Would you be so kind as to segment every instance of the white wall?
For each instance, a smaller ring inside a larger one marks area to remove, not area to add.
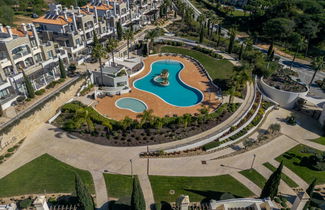
[[[290,109],[295,105],[295,103],[299,97],[303,97],[307,94],[309,90],[308,90],[305,92],[298,92],[300,93],[295,92],[291,92],[280,90],[270,86],[263,81],[263,77],[259,80],[260,86],[265,94],[273,100],[277,102],[282,107]]]

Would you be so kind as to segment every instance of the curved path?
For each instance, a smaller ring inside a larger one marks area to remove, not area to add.
[[[112,173],[130,174],[130,159],[132,159],[134,173],[142,175],[147,173],[147,160],[139,158],[138,153],[146,151],[146,147],[111,147],[98,145],[87,142],[69,135],[49,124],[45,124],[27,138],[19,150],[7,161],[0,165],[0,179],[28,162],[45,153],[47,153],[64,162],[78,168],[88,170],[92,173],[100,173],[107,170]],[[277,122],[281,124],[281,128],[285,135],[282,135],[272,141],[253,150],[234,156],[223,159],[213,160],[218,154],[218,152],[205,155],[180,158],[172,158],[150,159],[150,174],[155,175],[178,176],[211,176],[225,174],[229,174],[250,168],[253,155],[257,154],[254,167],[260,167],[263,163],[275,158],[298,144],[302,143],[314,148],[325,151],[325,146],[309,141],[309,139],[313,139],[318,137],[317,133],[320,131],[317,126],[317,122],[307,117],[298,115],[298,125],[294,126],[289,126],[282,121],[291,112],[282,109],[269,113],[268,120],[262,125],[262,129],[266,128],[272,123]],[[106,196],[100,193],[96,199],[103,202]],[[201,160],[206,160],[208,164],[202,165]],[[100,186],[105,188],[105,186],[95,184],[96,187]],[[96,189],[96,192],[102,192],[101,189]],[[99,178],[99,184],[103,182]],[[149,188],[146,192],[150,192]]]

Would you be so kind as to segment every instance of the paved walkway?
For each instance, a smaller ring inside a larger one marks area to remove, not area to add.
[[[230,127],[242,117],[244,113],[246,113],[248,109],[249,111],[250,106],[254,101],[254,97],[255,91],[254,87],[252,83],[248,83],[247,86],[247,93],[244,101],[242,105],[228,118],[225,121],[214,127],[197,135],[190,137],[177,141],[172,142],[158,145],[154,146],[150,146],[150,150],[164,150],[173,149],[179,147],[183,147],[187,145],[194,145],[191,147],[198,147],[194,144],[213,136]]]
[[[108,200],[108,196],[105,182],[103,174],[101,171],[90,171],[93,178],[96,194],[96,207],[98,208],[102,208],[100,207],[106,206]]]
[[[146,147],[113,147],[103,146],[87,142],[63,132],[53,126],[45,123],[41,128],[35,130],[33,134],[27,137],[20,149],[7,161],[0,165],[0,179],[30,161],[45,153],[47,153],[60,160],[75,167],[86,170],[98,172],[106,169],[111,173],[130,174],[130,159],[133,159],[133,164],[134,174],[145,174],[146,168],[146,159],[139,158],[138,153],[146,151]],[[256,154],[255,168],[260,168],[261,174],[267,177],[271,172],[266,168],[262,164],[275,158],[295,146],[301,143],[308,144],[319,150],[325,150],[325,146],[308,141],[318,137],[317,132],[321,131],[317,127],[316,121],[298,114],[298,124],[295,126],[290,126],[282,121],[291,112],[281,109],[270,113],[267,120],[264,125],[266,129],[270,123],[280,122],[281,126],[281,131],[287,135],[282,135],[264,145],[247,152],[223,159],[213,160],[214,158],[219,156],[219,152],[204,155],[181,158],[162,158],[150,160],[150,174],[155,175],[178,176],[212,176],[226,174],[230,174],[250,168],[253,155]],[[292,193],[286,184],[281,184],[282,191],[286,193]],[[96,188],[103,184],[103,180],[98,179],[95,184]],[[151,196],[153,193],[148,193],[147,189],[144,190],[145,196]],[[98,197],[99,203],[105,202],[103,197]],[[201,160],[207,160],[207,164],[203,165]],[[95,190],[101,192],[100,188]],[[94,177],[100,176],[97,173]]]
[[[261,193],[261,190],[259,186],[258,186],[250,180],[241,174],[237,172],[236,172],[229,174],[232,176],[236,179],[243,184],[251,191],[257,196],[255,197],[259,197]]]
[[[152,205],[155,203],[153,193],[150,182],[149,177],[145,174],[140,174],[138,176],[142,190],[144,195],[146,206],[146,210],[148,210],[152,209]]]
[[[300,188],[307,189],[309,185],[301,178],[293,172],[288,168],[285,166],[283,166],[282,173],[283,173],[289,177],[296,183],[298,184]],[[279,162],[273,159],[268,162],[273,165],[273,166],[277,168],[280,164]]]
[[[279,189],[279,193],[283,194],[284,195],[291,196],[295,196],[296,194],[285,182],[281,180],[280,182]],[[259,165],[256,167],[253,168],[258,172],[267,180],[270,176],[272,173],[272,171],[271,171],[263,165]]]

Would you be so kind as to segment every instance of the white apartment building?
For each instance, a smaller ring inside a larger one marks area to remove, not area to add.
[[[12,28],[9,26],[3,27],[0,23],[0,105],[3,110],[15,103],[17,97],[26,95],[26,89],[22,72],[23,70],[28,77],[36,91],[37,90],[42,88],[52,81],[59,78],[60,73],[58,67],[58,56],[64,57],[67,54],[61,49],[55,49],[54,43],[50,41],[46,42],[40,42],[36,28],[33,24],[27,24],[29,25],[22,24],[20,28]]]

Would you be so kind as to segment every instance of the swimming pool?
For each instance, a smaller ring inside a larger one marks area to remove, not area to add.
[[[195,105],[201,102],[203,98],[202,92],[194,88],[187,85],[180,79],[179,74],[184,68],[183,64],[177,61],[167,60],[164,60],[155,62],[151,65],[151,71],[144,77],[139,79],[134,82],[134,87],[138,89],[152,93],[159,97],[166,102],[170,104],[175,106],[186,107]],[[168,78],[169,84],[168,86],[162,86],[157,84],[154,80],[155,77],[161,74],[161,72],[167,68],[169,74]]]
[[[142,101],[138,99],[134,98],[124,97],[125,98],[121,98],[116,101],[115,104],[118,108],[125,109],[129,110],[133,112],[140,113],[146,110],[147,108],[146,104]]]

